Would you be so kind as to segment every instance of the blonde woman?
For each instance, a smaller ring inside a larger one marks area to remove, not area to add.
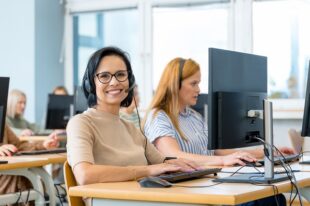
[[[250,161],[254,161],[263,155],[262,149],[244,151],[230,150],[217,150],[213,151],[207,150],[208,141],[207,134],[207,126],[200,115],[188,107],[196,104],[198,95],[200,91],[199,85],[201,78],[200,67],[195,61],[191,59],[175,58],[168,63],[163,73],[154,96],[149,110],[147,113],[144,128],[145,134],[161,153],[166,156],[174,156],[179,158],[183,158],[203,163],[209,165],[225,165],[227,166],[236,164],[245,165],[243,160]],[[242,204],[240,204],[245,206],[260,205],[286,205],[285,197],[282,194]],[[284,153],[293,153],[293,150],[285,147],[280,150]]]
[[[207,126],[200,115],[189,107],[195,105],[200,91],[199,84],[201,80],[201,74],[199,65],[195,61],[191,59],[175,58],[169,62],[165,69],[159,82],[158,87],[151,103],[150,108],[146,115],[144,130],[146,135],[149,139],[157,148],[161,152],[167,156],[175,156],[201,162],[210,165],[223,165],[227,166],[236,164],[245,165],[243,160],[250,161],[254,161],[258,158],[263,157],[263,149],[247,150],[219,150],[211,151],[207,149],[208,139]],[[289,154],[295,153],[291,148],[281,148],[281,152]]]
[[[27,99],[25,93],[19,90],[14,89],[10,91],[8,97],[7,112],[7,116],[6,121],[7,123],[12,129],[17,136],[29,136],[34,134],[34,133],[39,131],[39,127],[38,127],[33,123],[31,123],[24,118],[24,114],[26,106],[26,103]]]

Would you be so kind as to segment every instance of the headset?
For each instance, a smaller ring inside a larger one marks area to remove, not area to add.
[[[89,61],[83,78],[82,87],[84,91],[85,96],[87,100],[89,108],[90,107],[95,106],[97,103],[97,97],[95,89],[94,76],[95,75],[91,73],[95,71],[96,71],[98,67],[101,60],[106,56],[114,55],[119,57],[123,60],[126,65],[126,66],[128,73],[129,88],[125,89],[125,92],[128,93],[127,97],[121,102],[121,106],[123,107],[127,107],[131,104],[133,97],[134,93],[134,89],[136,85],[135,82],[135,78],[133,74],[130,62],[126,55],[126,53],[119,49],[115,47],[106,47],[104,48],[99,50],[93,54]]]
[[[186,59],[180,58],[179,63],[179,89],[181,89],[182,82],[182,78],[183,68],[186,61]]]

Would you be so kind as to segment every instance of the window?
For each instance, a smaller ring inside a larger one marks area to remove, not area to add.
[[[283,0],[281,1],[255,1],[253,5],[253,52],[259,54],[266,56],[268,56],[268,91],[271,98],[303,98],[306,81],[306,74],[310,57],[310,11],[310,1]]]
[[[175,57],[191,58],[199,63],[202,71],[201,92],[207,93],[208,83],[208,47],[228,48],[228,23],[229,3],[218,3],[216,4],[210,4],[191,6],[184,6],[154,7],[153,10],[153,78],[153,90],[155,90],[163,70],[168,62]]]
[[[138,52],[139,47],[138,28],[137,24],[138,22],[138,13],[136,9],[122,9],[118,10],[113,10],[101,12],[82,13],[74,15],[74,81],[74,85],[80,85],[89,59],[92,53],[101,48],[107,46],[116,46],[124,50],[130,54],[132,66],[136,75],[136,79],[140,80],[139,72],[135,72],[140,67],[139,50]]]

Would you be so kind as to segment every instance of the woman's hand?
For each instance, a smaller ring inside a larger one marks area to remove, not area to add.
[[[32,136],[34,134],[32,130],[28,129],[23,130],[20,134],[20,136]]]
[[[296,151],[294,149],[287,147],[282,147],[278,149],[280,150],[279,151],[285,156],[285,155],[289,155],[296,154]],[[277,153],[274,155],[279,156],[281,155]]]
[[[179,159],[174,159],[166,160],[165,163],[172,164],[180,167],[180,170],[184,172],[190,172],[195,170],[204,169],[195,162],[190,160],[189,160],[181,158],[177,158]]]
[[[57,135],[52,133],[53,134],[50,134],[48,139],[43,142],[43,145],[45,149],[50,149],[57,148],[59,145],[59,143]]]
[[[0,156],[12,156],[13,153],[17,152],[18,149],[13,145],[11,144],[6,144],[1,146],[0,147]]]
[[[250,162],[254,162],[258,160],[251,154],[247,152],[241,151],[240,151],[230,154],[231,155],[222,156],[222,161],[224,166],[231,166],[236,164],[244,166],[246,164],[241,160],[244,160]]]
[[[181,167],[173,164],[163,163],[162,164],[158,164],[152,165],[147,166],[148,174],[147,176],[157,176],[164,173],[169,172],[173,172],[180,171],[181,169]]]

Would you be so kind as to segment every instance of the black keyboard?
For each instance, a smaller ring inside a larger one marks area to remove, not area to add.
[[[171,183],[179,182],[184,181],[190,180],[203,177],[203,176],[213,174],[211,175],[215,175],[222,170],[220,169],[222,168],[209,168],[202,170],[198,170],[190,172],[179,172],[167,174],[165,174],[158,176],[158,177],[167,181]]]
[[[66,148],[58,148],[54,149],[42,150],[26,151],[21,151],[14,154],[14,155],[18,156],[23,155],[32,155],[47,154],[51,154],[64,153],[66,152]]]
[[[285,157],[285,159],[281,156],[274,157],[274,165],[280,165],[281,163],[281,159],[284,163],[288,163],[293,162],[298,160],[300,155],[298,154],[294,154],[292,155],[287,155],[283,156]],[[259,160],[257,161],[263,165],[264,165],[264,159]]]

